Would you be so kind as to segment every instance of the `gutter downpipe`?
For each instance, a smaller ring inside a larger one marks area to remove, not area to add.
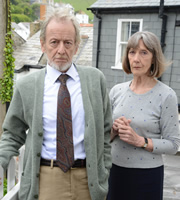
[[[161,0],[160,3],[159,14],[159,18],[163,19],[162,20],[161,36],[161,46],[163,54],[164,52],[164,47],[166,46],[165,41],[165,36],[167,31],[166,26],[167,28],[167,17],[168,19],[167,15],[164,14],[164,0]],[[159,79],[161,82],[161,77]]]
[[[93,14],[98,18],[98,33],[97,42],[97,46],[96,61],[96,68],[98,68],[99,59],[100,49],[100,44],[101,30],[102,18],[98,12],[98,10],[92,10]]]
[[[167,25],[167,15],[164,14],[164,0],[161,0],[160,3],[159,14],[159,18],[163,19],[162,20],[161,36],[161,45],[163,53],[164,51],[164,47],[166,46],[165,41],[165,35],[167,31],[166,27]]]

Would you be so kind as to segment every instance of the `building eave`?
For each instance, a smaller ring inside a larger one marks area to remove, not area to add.
[[[159,11],[159,6],[152,6],[150,7],[117,7],[109,8],[97,7],[93,7],[87,8],[87,10],[91,10],[92,13],[94,13],[98,12],[98,14],[135,14],[152,13],[158,13]],[[180,13],[180,5],[178,6],[164,6],[164,13]]]

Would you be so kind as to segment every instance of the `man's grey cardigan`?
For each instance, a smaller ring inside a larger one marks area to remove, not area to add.
[[[19,195],[19,200],[29,200],[38,199],[39,187],[39,179],[40,167],[41,151],[43,139],[43,127],[42,116],[44,84],[46,69],[42,69],[37,72],[33,73],[22,78],[16,83],[16,88],[7,114],[3,126],[3,133],[0,144],[0,163],[3,168],[7,168],[9,162],[12,156],[18,156],[18,149],[25,144],[25,151],[22,177],[21,178],[21,183]],[[92,67],[76,67],[80,77],[82,92],[83,102],[85,113],[85,126],[84,141],[86,154],[88,182],[90,193],[92,200],[104,200],[107,193],[109,172],[111,165],[111,157],[110,153],[111,149],[109,141],[110,139],[110,131],[112,123],[111,111],[108,93],[106,87],[106,83],[103,73]],[[25,133],[28,129],[28,134]]]

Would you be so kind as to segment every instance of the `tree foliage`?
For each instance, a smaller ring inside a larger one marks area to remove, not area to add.
[[[30,2],[30,0],[11,0],[12,6],[12,21],[17,23],[22,22],[32,22],[38,19],[39,17],[40,8],[40,4],[35,3],[31,5]]]
[[[24,22],[31,22],[31,20],[27,15],[21,14],[12,14],[12,21],[17,23]]]
[[[13,5],[17,5],[23,2],[25,2],[29,3],[31,1],[29,0],[11,0],[11,4]]]

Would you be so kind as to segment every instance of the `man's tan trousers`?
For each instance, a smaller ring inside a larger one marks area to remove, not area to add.
[[[41,166],[40,171],[40,181],[39,190],[40,188],[39,196],[39,200],[91,200],[88,185],[86,168],[74,168],[65,173],[58,167],[54,167],[52,168],[48,166]]]

